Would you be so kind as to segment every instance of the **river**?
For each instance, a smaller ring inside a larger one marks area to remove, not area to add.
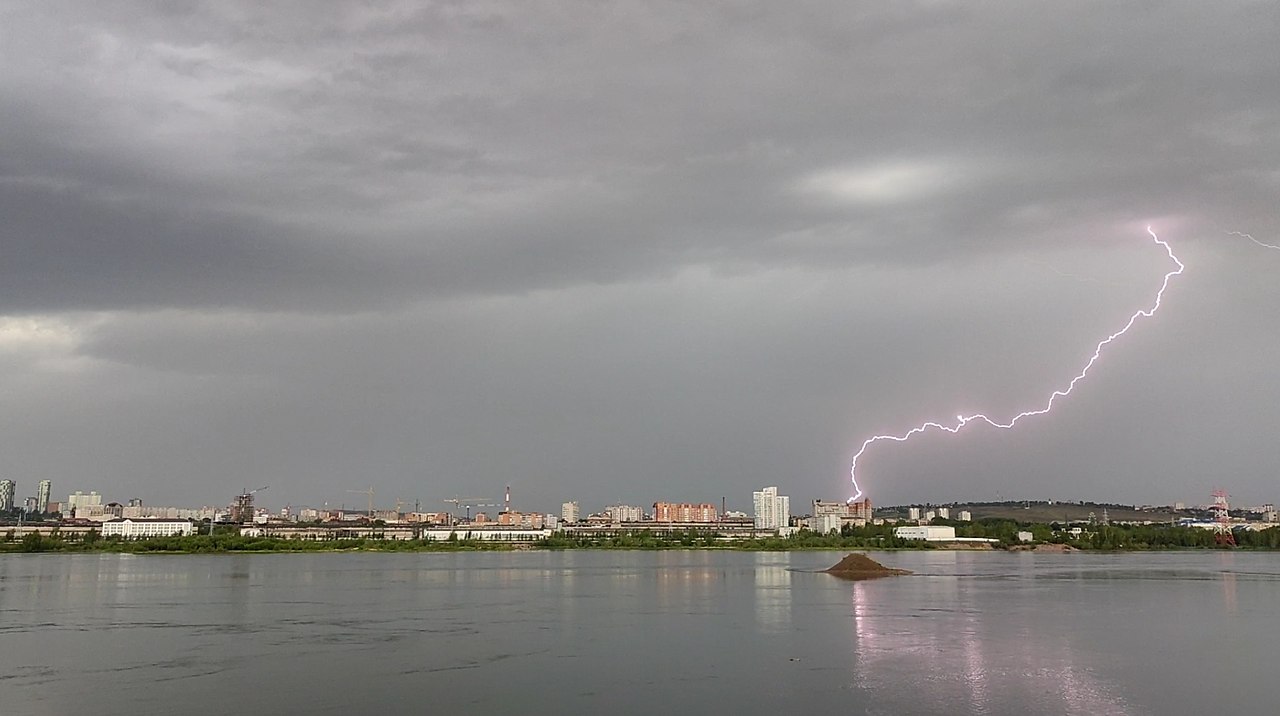
[[[536,551],[496,553],[344,553],[172,556],[34,554],[0,556],[0,711],[13,715],[295,713],[718,713],[754,714],[827,713],[1139,714],[1277,710],[1275,647],[1280,633],[1280,554],[1229,552],[1062,554],[927,551],[872,554],[886,565],[914,570],[909,576],[851,583],[820,572],[844,553]]]

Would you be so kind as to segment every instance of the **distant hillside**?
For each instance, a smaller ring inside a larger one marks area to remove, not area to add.
[[[950,519],[957,519],[959,511],[966,510],[972,514],[973,519],[1000,518],[1039,523],[1083,521],[1090,519],[1091,514],[1096,521],[1101,521],[1104,516],[1111,522],[1141,521],[1166,522],[1188,516],[1188,513],[1179,514],[1170,509],[1157,509],[1139,510],[1131,505],[1089,503],[1033,501],[1017,501],[1019,502],[959,503],[941,505],[950,509]],[[904,519],[907,514],[907,506],[883,508],[885,513],[898,512]],[[928,509],[937,509],[938,505],[930,505]],[[881,510],[877,510],[877,515],[882,515]]]

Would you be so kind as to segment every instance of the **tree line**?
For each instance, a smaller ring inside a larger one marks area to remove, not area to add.
[[[241,536],[235,528],[218,528],[211,534],[131,539],[104,537],[94,530],[81,534],[27,534],[19,539],[11,528],[0,542],[0,552],[73,552],[176,553],[374,551],[441,551],[513,549],[514,545],[449,536],[449,540],[396,540],[371,537],[324,540]],[[937,543],[897,538],[892,524],[856,526],[846,525],[841,531],[822,534],[802,529],[788,536],[764,535],[742,539],[725,539],[710,529],[657,534],[647,530],[631,530],[599,535],[556,532],[546,538],[520,545],[545,549],[725,549],[778,551],[812,549],[938,549]],[[1055,523],[1026,523],[1004,518],[989,518],[968,522],[933,521],[956,529],[957,536],[994,539],[996,548],[1022,544],[1017,533],[1030,532],[1034,543],[1067,545],[1084,550],[1206,549],[1225,548],[1211,530],[1177,525],[1093,525],[1081,528],[1080,536],[1072,536],[1067,525]],[[1280,549],[1280,526],[1259,531],[1235,530],[1236,547],[1242,549]]]

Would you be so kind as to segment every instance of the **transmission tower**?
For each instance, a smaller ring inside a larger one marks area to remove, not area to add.
[[[1233,532],[1230,525],[1228,495],[1224,490],[1218,489],[1212,492],[1213,501],[1212,508],[1214,519],[1215,542],[1220,545],[1235,547],[1236,543]]]

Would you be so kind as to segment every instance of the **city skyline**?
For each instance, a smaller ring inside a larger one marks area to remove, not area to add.
[[[12,518],[17,512],[60,514],[63,520],[99,521],[113,517],[146,517],[155,514],[248,523],[254,515],[299,517],[308,513],[319,514],[374,515],[447,514],[470,521],[473,517],[487,523],[519,527],[520,521],[534,518],[570,524],[581,520],[603,518],[615,523],[649,521],[670,522],[716,522],[725,518],[751,518],[758,529],[778,529],[797,516],[832,514],[868,519],[874,514],[869,500],[853,503],[812,498],[813,512],[792,512],[790,495],[781,495],[776,485],[752,491],[750,501],[743,509],[723,496],[720,509],[709,503],[671,502],[659,498],[648,512],[646,499],[638,505],[613,503],[585,510],[577,500],[560,503],[559,509],[516,504],[510,500],[510,485],[503,503],[485,503],[476,498],[448,498],[440,501],[448,510],[429,502],[395,500],[391,507],[374,501],[374,489],[364,493],[368,505],[350,505],[343,501],[311,504],[285,497],[284,507],[256,501],[252,498],[266,487],[234,495],[228,503],[159,504],[135,497],[124,500],[105,497],[99,490],[72,492],[65,501],[51,501],[51,480],[40,480],[38,496],[21,498],[12,479],[0,479],[0,510]],[[1212,490],[1209,501],[1148,502],[1127,504],[1095,500],[1009,499],[997,495],[995,500],[928,500],[879,506],[886,510],[900,512],[909,520],[953,517],[949,506],[982,505],[1074,505],[1097,505],[1130,508],[1136,512],[1159,511],[1210,510],[1229,501],[1233,510],[1275,514],[1274,500],[1250,501],[1236,500],[1225,490]],[[959,521],[971,520],[969,511],[959,511]]]
[[[868,453],[857,468],[864,492],[878,504],[1013,497],[1175,503],[1223,486],[1246,502],[1267,502],[1280,467],[1269,428],[1280,421],[1271,368],[1280,357],[1272,306],[1279,304],[1280,101],[1270,49],[1276,18],[1268,6],[903,5],[724,8],[642,6],[548,12],[517,3],[420,9],[380,3],[323,11],[234,2],[166,9],[38,3],[0,12],[0,100],[9,111],[0,129],[0,367],[0,452],[23,500],[40,481],[168,504],[211,504],[261,484],[305,502],[360,501],[371,484],[387,502],[499,494],[509,482],[527,504],[646,504],[647,496],[712,504],[777,483],[795,498],[846,499],[850,460],[867,437],[958,414],[1016,415],[1077,370],[1095,343],[1149,301],[1166,265],[1146,244],[1149,224],[1187,264],[1159,316],[1134,327],[1054,414],[1007,433],[977,427]]]
[[[296,509],[340,510],[351,514],[367,512],[370,506],[379,511],[454,512],[465,509],[467,513],[496,515],[507,509],[517,513],[526,512],[557,516],[567,521],[566,514],[591,515],[608,514],[616,508],[626,515],[621,521],[638,519],[632,511],[665,504],[720,510],[714,503],[689,501],[690,492],[667,495],[644,494],[638,499],[627,501],[613,499],[598,503],[579,500],[564,501],[550,505],[511,500],[512,485],[506,484],[502,501],[479,497],[433,499],[390,497],[371,486],[364,490],[347,489],[333,499],[306,500],[294,495],[283,495],[273,502],[270,497],[249,502],[258,506],[274,505],[274,509]],[[38,482],[36,495],[24,496],[14,479],[2,479],[0,483],[0,510],[6,497],[13,503],[8,510],[28,502],[28,511],[45,512],[48,505],[74,507],[78,498],[94,505],[110,503],[188,510],[236,510],[235,505],[247,494],[270,493],[270,486],[238,493],[220,501],[216,498],[188,503],[158,502],[139,495],[124,497],[97,489],[70,493],[67,501],[53,500],[52,482],[47,479]],[[921,499],[889,503],[883,507],[971,504],[1028,503],[1080,503],[1130,505],[1137,507],[1167,506],[1180,511],[1185,506],[1201,508],[1212,504],[1212,495],[1220,491],[1237,506],[1269,506],[1278,501],[1271,490],[1255,496],[1243,496],[1215,485],[1203,494],[1173,500],[1141,499],[1128,502],[1089,497],[1066,499],[1041,495],[995,495],[984,498],[959,499],[942,495],[931,495]],[[759,509],[763,495],[772,490],[773,499],[789,501],[791,496],[778,495],[778,485],[752,491],[748,497],[743,494],[723,495],[719,498],[723,511],[749,514]],[[831,495],[802,497],[802,503],[811,499],[832,506],[845,504],[846,500],[827,500]],[[783,502],[783,511],[789,514],[789,503]],[[1207,494],[1211,499],[1202,503]]]

